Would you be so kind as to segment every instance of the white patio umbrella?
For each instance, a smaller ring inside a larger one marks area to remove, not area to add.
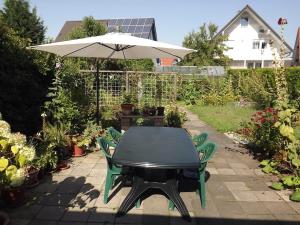
[[[160,58],[178,58],[182,59],[186,54],[196,51],[195,50],[161,42],[135,37],[125,33],[108,33],[104,35],[84,38],[60,42],[57,42],[29,47],[29,49],[44,51],[56,54],[63,57],[87,57],[112,59],[138,59],[153,58],[151,59]],[[97,94],[97,110],[96,115],[98,121],[99,109],[99,65],[97,59],[97,74],[96,78]]]

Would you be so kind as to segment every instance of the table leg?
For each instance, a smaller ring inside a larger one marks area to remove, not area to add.
[[[118,211],[118,215],[122,215],[126,214],[126,213],[132,205],[136,202],[143,192],[145,192],[148,188],[146,184],[145,186],[144,180],[143,178],[139,176],[135,176],[133,181],[133,185],[130,191],[122,203]]]
[[[175,205],[182,216],[186,218],[190,218],[189,213],[178,191],[178,187],[176,179],[169,179],[164,186],[163,184],[161,188],[166,194],[167,194],[170,199]]]
[[[145,182],[144,177],[140,176],[136,175],[138,176],[134,176],[133,186],[129,193],[124,200],[121,205],[118,211],[118,215],[124,215],[129,210],[130,206],[134,205],[135,203],[146,190],[153,188],[162,190],[170,199],[175,205],[181,214],[185,219],[189,219],[190,217],[187,209],[182,199],[179,194],[177,186],[177,182],[176,178],[172,177],[167,179],[165,182],[146,181]]]

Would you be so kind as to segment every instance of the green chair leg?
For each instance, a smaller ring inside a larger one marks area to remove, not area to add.
[[[205,172],[204,172],[200,174],[199,187],[200,190],[199,191],[200,196],[201,200],[201,204],[202,208],[205,208],[206,206],[206,197],[205,182]]]
[[[110,190],[112,190],[115,184],[115,181],[116,175],[112,175],[112,178]]]
[[[111,189],[112,183],[112,175],[108,169],[107,173],[105,186],[104,194],[104,198],[103,200],[104,204],[107,204],[108,200],[109,190]]]
[[[141,204],[141,200],[139,198],[135,205],[137,207],[135,208],[140,208]]]
[[[169,201],[168,206],[169,210],[172,210],[173,211],[175,207],[173,202],[170,200]]]

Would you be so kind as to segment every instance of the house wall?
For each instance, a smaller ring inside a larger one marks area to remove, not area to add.
[[[228,35],[228,39],[225,43],[230,49],[224,53],[233,60],[231,65],[235,68],[247,68],[249,62],[252,63],[257,62],[258,67],[271,67],[273,58],[272,50],[269,44],[270,40],[276,40],[269,30],[261,24],[259,24],[249,13],[244,13],[232,24],[225,30],[224,34]],[[241,17],[248,17],[248,26],[242,28],[240,21]],[[274,42],[274,47],[276,56],[278,56],[279,43]],[[259,42],[259,48],[257,49],[252,48],[255,41]],[[262,49],[262,44],[264,42],[266,43],[266,47]],[[259,31],[263,28],[264,32]]]

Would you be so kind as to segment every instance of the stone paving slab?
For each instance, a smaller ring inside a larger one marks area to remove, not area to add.
[[[228,138],[199,120],[196,115],[187,112],[187,117],[191,119],[183,125],[192,134],[198,134],[205,131],[209,133],[209,140],[217,143],[218,149],[212,160],[208,164],[207,170],[208,178],[206,183],[207,197],[207,205],[205,209],[201,207],[199,195],[195,191],[197,187],[191,188],[180,193],[192,217],[189,222],[182,219],[176,208],[173,212],[168,210],[168,199],[164,196],[156,194],[144,199],[139,209],[133,207],[125,217],[116,217],[116,213],[122,202],[129,191],[131,187],[116,186],[110,193],[110,199],[107,205],[103,203],[103,195],[106,173],[106,162],[99,152],[92,152],[83,157],[71,158],[70,169],[53,174],[45,178],[39,186],[28,191],[29,201],[27,205],[14,209],[5,209],[9,214],[12,220],[11,224],[26,225],[33,224],[56,225],[135,224],[163,225],[188,224],[219,224],[223,225],[228,224],[251,225],[256,224],[260,225],[265,224],[300,224],[300,204],[289,200],[287,191],[278,192],[270,189],[269,184],[275,177],[264,174],[258,167],[259,163],[250,156],[246,150],[236,145]],[[183,186],[187,184],[189,180],[185,180]]]

